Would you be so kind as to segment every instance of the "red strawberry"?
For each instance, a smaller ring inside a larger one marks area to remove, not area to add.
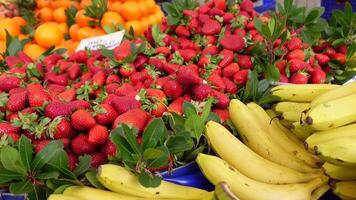
[[[303,43],[301,39],[297,37],[294,37],[292,38],[288,41],[286,45],[289,51],[292,51],[297,49],[301,49],[303,47]]]
[[[174,112],[179,115],[181,115],[183,113],[182,109],[184,101],[188,101],[187,99],[183,97],[180,97],[176,99],[168,106],[168,111],[170,112]]]
[[[176,73],[174,72],[177,72],[180,67],[181,66],[177,64],[167,63],[163,66],[163,70],[167,73],[170,74]]]
[[[116,146],[111,140],[108,140],[103,146],[102,151],[106,157],[113,156],[115,156],[117,151]]]
[[[184,26],[182,25],[178,25],[175,30],[176,34],[179,36],[186,37],[190,37],[190,33],[188,29]]]
[[[301,70],[305,69],[307,67],[307,63],[304,62],[304,61],[297,59],[293,59],[289,61],[289,69],[291,73],[294,73]]]
[[[225,36],[221,39],[220,44],[221,42],[222,47],[228,50],[234,51],[238,51],[242,50],[245,46],[245,41],[243,37],[239,35],[225,34]]]
[[[50,102],[45,108],[44,114],[45,116],[50,118],[53,119],[59,116],[67,116],[71,114],[72,112],[72,110],[68,103],[58,102]]]
[[[149,76],[147,72],[145,71],[141,71],[139,72],[135,72],[130,76],[130,80],[132,84],[136,85],[138,83],[145,80]]]
[[[212,96],[217,100],[217,103],[214,105],[218,108],[224,109],[228,107],[229,105],[230,100],[228,96],[226,94],[219,92],[215,90],[212,90],[210,94]]]
[[[210,60],[210,56],[202,55],[202,57],[201,55],[197,64],[199,67],[203,67],[208,64],[209,64],[211,59]]]
[[[29,64],[27,63],[32,63],[33,61],[28,55],[27,57],[27,53],[26,55],[23,51],[21,51],[17,53],[17,55],[24,63]]]
[[[346,56],[348,49],[347,45],[343,44],[341,45],[338,47],[337,47],[336,51],[339,53],[345,54]]]
[[[11,89],[8,94],[10,97],[12,94],[21,93],[27,93],[27,89],[25,88],[13,88],[15,89]]]
[[[148,113],[138,108],[137,108],[124,113],[117,117],[114,122],[113,127],[114,128],[121,124],[125,124],[130,125],[130,126],[136,128],[139,132],[143,132],[142,131],[146,125],[149,119],[150,118]]]
[[[21,79],[17,77],[11,76],[6,76],[5,78],[1,79],[0,80],[0,91],[8,91],[14,88],[15,88],[19,87],[21,83]]]
[[[218,115],[222,122],[224,122],[229,119],[229,111],[226,109],[214,109],[211,111]]]
[[[220,33],[221,29],[222,28],[220,23],[216,20],[212,19],[209,19],[209,20],[205,22],[202,28],[202,33],[206,35],[214,35]]]
[[[314,70],[311,74],[310,82],[314,84],[321,84],[325,83],[326,79],[326,73],[321,69],[318,68]]]
[[[225,91],[230,94],[234,94],[236,93],[238,89],[236,84],[228,78],[224,77],[222,79],[226,87]]]
[[[234,55],[233,51],[227,50],[225,49],[223,50],[218,54],[223,57],[221,61],[219,62],[218,66],[222,68],[226,67],[227,66],[232,63],[234,59]]]
[[[285,83],[289,83],[289,80],[287,76],[283,74],[280,74],[280,77],[279,82]]]
[[[237,55],[238,63],[241,68],[246,69],[251,69],[253,66],[253,64],[250,56],[246,55]]]
[[[116,111],[111,105],[107,104],[103,104],[99,105],[99,111],[96,113],[95,118],[98,123],[102,125],[109,125],[113,123],[116,118],[119,114]]]
[[[123,77],[127,77],[132,76],[130,75],[136,71],[136,70],[132,64],[126,63],[128,64],[124,64],[120,67],[119,71],[120,73]]]
[[[69,67],[68,67],[66,71],[69,79],[74,80],[79,76],[81,69],[80,70],[80,65],[78,63],[74,63]]]
[[[302,61],[304,61],[305,57],[305,54],[303,50],[297,49],[295,50],[294,50],[288,53],[287,55],[287,59],[290,60],[294,59],[298,59]]]
[[[280,74],[284,74],[284,76],[286,72],[285,71],[287,63],[286,60],[282,60],[276,63],[276,67],[277,67],[280,73]]]
[[[163,46],[161,47],[157,47],[156,49],[156,53],[159,54],[163,54],[165,56],[169,56],[171,52],[171,50],[167,47]]]
[[[75,154],[71,153],[67,153],[68,161],[68,167],[72,172],[76,167],[78,162],[78,158]]]
[[[48,84],[47,89],[50,95],[55,96],[62,92],[64,92],[66,89],[66,87],[62,85],[54,84]]]
[[[85,50],[81,50],[79,51],[78,51],[74,53],[69,56],[68,61],[72,61],[81,63],[85,63],[88,58],[88,56]]]
[[[238,71],[238,72],[234,74],[233,79],[236,84],[241,85],[245,85],[247,81],[249,72],[248,70],[242,70]]]
[[[106,127],[101,125],[96,125],[92,127],[88,133],[88,141],[93,144],[96,145],[104,144],[107,141],[109,133]]]
[[[77,136],[72,140],[71,144],[71,148],[74,153],[78,155],[90,154],[91,153],[95,151],[95,145],[91,144],[88,140],[88,135],[84,135],[82,134]]]
[[[230,64],[224,68],[223,67],[223,71],[222,72],[224,77],[228,77],[228,78],[233,76],[234,74],[240,70],[239,65],[236,63],[232,63]]]
[[[336,53],[332,55],[331,54],[331,59],[334,60],[335,60],[342,64],[345,64],[346,60],[346,56],[344,54],[340,53]]]
[[[172,99],[176,99],[182,95],[183,88],[182,87],[176,80],[168,80],[163,86],[163,90],[167,96],[171,97]]]
[[[60,54],[56,53],[53,54],[49,55],[45,57],[42,61],[44,65],[51,65],[51,64],[55,65],[57,62],[58,61],[63,58],[62,57]]]
[[[87,130],[93,127],[96,123],[94,117],[88,111],[82,109],[75,111],[71,116],[71,123],[75,130],[82,131]]]
[[[106,85],[113,83],[120,83],[121,81],[120,77],[118,75],[114,74],[110,74],[106,79]]]
[[[6,134],[7,138],[12,138],[13,142],[15,143],[20,139],[20,135],[19,134],[10,132],[11,133],[4,133],[5,136]],[[2,133],[0,133],[0,138],[2,135]]]
[[[324,54],[327,54],[325,55],[330,56],[336,53],[335,49],[331,48],[333,47],[328,47],[324,50]]]
[[[182,49],[178,50],[179,53],[186,63],[187,62],[188,62],[197,55],[197,52],[195,50],[189,49]]]
[[[293,74],[290,79],[290,83],[297,84],[307,84],[308,82],[308,76],[304,73],[300,72],[296,72],[298,73]]]
[[[44,105],[44,103],[49,102],[51,99],[49,94],[45,91],[41,85],[37,84],[31,85],[31,84],[27,86],[27,90],[29,91],[29,95],[28,96],[30,107],[40,107]]]
[[[209,95],[212,90],[210,86],[206,84],[198,84],[193,87],[193,92],[194,98],[198,101],[202,101],[209,96]]]
[[[49,137],[56,139],[60,139],[64,138],[68,139],[73,137],[74,132],[70,123],[67,119],[61,117],[57,117],[50,123],[49,128]]]
[[[215,55],[219,53],[219,50],[217,46],[213,45],[209,45],[207,46],[206,46],[203,50],[201,54],[203,55],[207,55],[207,54],[211,55]]]
[[[57,95],[57,97],[60,101],[67,102],[73,101],[76,97],[76,91],[73,89],[67,89],[66,91],[62,92],[61,93]]]
[[[7,122],[0,122],[0,134],[3,133],[18,133],[20,132],[20,128],[12,125],[13,124],[11,124]]]
[[[106,90],[108,94],[114,94],[116,91],[120,86],[118,83],[111,83],[106,85]]]
[[[154,58],[150,58],[148,62],[149,65],[151,65],[155,66],[156,69],[161,70],[163,69],[164,65],[168,64],[166,63],[168,62],[164,59],[158,58],[152,57]]]
[[[92,85],[96,87],[101,87],[105,84],[106,78],[106,72],[103,70],[98,71],[95,75],[94,73],[94,76],[92,78]]]
[[[221,76],[218,75],[214,73],[212,73],[208,78],[207,80],[212,86],[216,88],[216,90],[223,92],[224,91],[226,86],[225,86],[224,82],[221,77]]]
[[[58,75],[52,72],[47,72],[45,75],[45,80],[47,80],[49,82],[60,85],[66,86],[68,83],[68,78],[63,74]]]
[[[254,6],[252,1],[250,0],[243,0],[240,4],[240,9],[248,12],[252,12],[254,10]]]
[[[27,107],[28,101],[28,95],[26,90],[25,92],[12,94],[9,98],[6,106],[8,111],[9,110],[11,112],[17,112],[22,110]]]
[[[214,3],[215,7],[223,11],[227,10],[226,9],[226,0],[214,0]]]
[[[130,93],[135,91],[135,89],[132,85],[127,83],[124,83],[117,89],[115,94],[118,96],[125,96]]]
[[[216,16],[220,16],[221,17],[226,13],[220,9],[219,9],[215,7],[211,8],[208,12],[208,15],[211,16],[215,17]]]
[[[128,111],[136,108],[140,108],[141,104],[138,100],[135,99],[135,96],[119,96],[114,99],[113,99],[112,103],[112,107],[115,108],[115,109],[119,115]]]
[[[238,35],[242,37],[245,37],[246,33],[245,29],[240,28],[236,28],[238,29],[235,29],[233,33],[234,35]]]
[[[315,54],[315,57],[318,62],[319,65],[324,65],[328,64],[330,60],[329,57],[323,54]]]
[[[197,73],[193,72],[195,71],[190,68],[186,67],[183,66],[182,68],[181,66],[177,72],[177,80],[180,84],[185,85],[192,85],[197,84],[201,82],[201,80]]]
[[[154,102],[154,107],[151,109],[150,114],[156,117],[161,117],[167,109],[165,104],[161,102],[156,102],[155,104]]]
[[[141,69],[144,65],[146,62],[147,64],[148,58],[146,56],[142,55],[138,55],[136,58],[135,62],[134,60],[133,66],[137,69]]]
[[[208,12],[210,9],[210,7],[206,4],[201,5],[199,8],[198,6],[198,11],[200,14],[204,14]]]
[[[23,62],[21,59],[16,56],[9,56],[5,57],[5,60],[6,64],[9,68],[22,67],[24,63]]]
[[[114,49],[114,55],[116,59],[120,61],[131,55],[131,44],[129,40],[124,40],[121,44]]]
[[[103,153],[99,152],[94,152],[96,153],[92,153],[91,156],[91,167],[96,168],[100,166],[100,165],[105,163],[106,159],[106,157]]]
[[[50,140],[41,140],[43,141],[39,141],[36,145],[35,148],[35,152],[38,153],[46,146],[52,141]]]
[[[68,104],[72,110],[73,111],[80,109],[89,109],[90,107],[90,103],[84,100],[74,100],[76,101],[72,101],[68,103]]]

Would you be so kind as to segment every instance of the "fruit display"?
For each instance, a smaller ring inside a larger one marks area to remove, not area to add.
[[[342,199],[356,198],[352,189],[355,184],[355,134],[356,113],[352,108],[355,101],[356,83],[348,80],[356,75],[356,43],[354,38],[356,19],[350,4],[346,3],[344,11],[335,11],[329,22],[321,18],[324,10],[320,8],[307,9],[294,6],[292,0],[287,0],[274,11],[261,14],[256,12],[250,0],[235,1],[213,0],[200,4],[193,0],[172,0],[161,5],[167,16],[153,0],[89,0],[75,1],[17,0],[20,16],[0,19],[1,56],[0,67],[0,185],[15,195],[25,195],[29,200],[52,199],[84,200],[105,199],[185,199],[260,200],[267,199],[314,200],[322,198],[330,190]],[[127,29],[120,44],[112,48],[102,45],[97,49],[74,50],[82,39]],[[178,171],[194,164],[196,168],[193,174]]]

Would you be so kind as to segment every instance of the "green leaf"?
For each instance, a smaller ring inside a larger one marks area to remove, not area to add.
[[[280,97],[272,95],[268,95],[266,96],[265,96],[260,99],[259,98],[258,104],[261,105],[269,104],[274,103],[281,100]]]
[[[165,131],[165,125],[162,119],[163,118],[155,118],[157,119],[153,119],[147,126],[144,131],[142,141],[142,148],[145,149],[154,148],[160,140],[162,137]]]
[[[202,121],[205,122],[206,122],[209,115],[211,111],[212,104],[214,100],[213,98],[209,98],[206,102],[203,109],[201,116]]]
[[[266,74],[266,78],[271,81],[279,81],[280,77],[280,73],[278,69],[275,65],[271,65],[267,66]]]
[[[37,179],[43,179],[41,180],[46,179],[57,179],[59,177],[60,173],[57,171],[51,171],[47,172],[44,172],[37,175],[36,176]]]
[[[161,156],[160,157],[156,157],[153,156],[158,156],[158,154],[151,151],[147,153],[147,157],[154,157],[154,158],[149,159],[145,159],[148,168],[157,168],[161,167],[166,166],[168,165],[169,157],[169,151],[167,147],[165,146],[159,146],[161,147],[156,147],[156,150],[158,150],[162,152]]]
[[[5,169],[1,169],[0,167],[0,184],[9,183],[9,182],[13,182],[13,180],[19,180],[23,178],[23,175],[16,173],[13,172]]]
[[[79,162],[77,166],[73,172],[74,172],[74,174],[78,176],[86,172],[90,169],[90,164],[92,159],[90,155],[84,155],[79,158]]]
[[[262,22],[259,18],[255,17],[254,20],[254,24],[257,31],[261,34],[262,32],[262,27],[263,23]]]
[[[307,24],[313,23],[316,20],[324,13],[325,9],[324,7],[317,7],[310,9],[310,10],[307,15],[305,21],[306,25]]]
[[[26,170],[27,171],[31,169],[32,156],[33,152],[33,148],[31,142],[32,141],[25,136],[26,135],[21,135],[21,137],[18,142],[18,147],[22,163],[23,163]]]
[[[48,195],[47,194],[47,190],[43,189],[45,188],[38,187],[34,185],[32,185],[32,189],[30,193],[29,191],[27,194],[27,198],[31,200],[41,200],[46,199]]]
[[[158,149],[150,148],[147,149],[146,148],[143,154],[143,158],[146,160],[155,159],[162,157],[164,154],[164,152]]]
[[[216,113],[212,112],[211,112],[208,117],[207,119],[207,123],[209,121],[214,121],[218,123],[221,123],[221,119],[220,118]]]
[[[94,170],[89,170],[89,171],[85,173],[85,176],[87,180],[88,180],[90,184],[96,188],[101,189],[105,189],[103,185],[99,182],[96,176],[96,171]]]
[[[8,170],[19,174],[26,175],[27,175],[27,172],[25,167],[21,161],[21,157],[19,152],[14,148],[10,146],[3,146],[1,150],[1,162],[3,167]]]
[[[161,30],[159,26],[156,24],[155,23],[152,27],[152,36],[155,42],[158,46],[164,46],[165,44],[163,40],[164,36],[164,35]]]
[[[183,107],[183,111],[186,117],[188,117],[192,115],[196,115],[197,113],[195,106],[189,102],[185,101],[184,100]]]
[[[55,189],[53,193],[54,194],[62,194],[65,190],[66,189],[69,187],[74,186],[71,184],[64,184],[66,185],[62,185]]]
[[[204,123],[197,114],[193,114],[195,115],[190,115],[187,119],[185,123],[185,128],[189,131],[190,131],[192,137],[198,140],[199,140],[203,133],[204,129],[205,128]]]
[[[167,144],[166,144],[170,152],[170,153],[174,154],[178,154],[192,149],[194,147],[194,143],[192,139],[181,135],[177,135],[170,137],[167,142]]]
[[[29,192],[33,189],[32,183],[28,180],[19,182],[13,183],[11,183],[9,188],[10,192],[16,195],[19,194],[23,194]]]
[[[59,168],[67,168],[68,170],[68,157],[66,152],[62,149],[61,149],[57,151],[56,150],[56,155],[54,155],[54,159],[50,160],[49,163],[51,166],[55,166]]]
[[[117,148],[121,155],[124,162],[132,162],[133,160],[133,156],[132,156],[134,153],[130,145],[126,140],[123,135],[123,130],[122,126],[119,126],[119,127],[113,130],[110,135],[111,141],[115,144]]]
[[[122,135],[130,146],[134,153],[138,155],[142,154],[141,153],[141,149],[137,141],[136,136],[136,129],[131,128],[125,124],[122,124],[123,131],[123,135]]]
[[[352,6],[349,2],[346,2],[344,6],[344,8],[345,18],[350,19],[351,19],[353,15],[353,11]]]
[[[243,98],[245,100],[249,99],[254,100],[257,98],[258,90],[258,75],[256,71],[249,71],[248,80],[246,83],[245,90]]]
[[[139,176],[139,178],[138,179],[141,184],[145,187],[152,187],[154,188],[159,186],[161,182],[161,178],[145,171],[143,171]]]
[[[289,16],[288,15],[293,6],[293,0],[284,0],[284,7],[285,15]]]
[[[63,150],[63,143],[60,141],[52,141],[47,145],[38,153],[36,155],[32,163],[32,168],[35,172],[36,171],[40,169],[45,165],[49,163],[52,159],[54,159],[57,154],[58,151]]]

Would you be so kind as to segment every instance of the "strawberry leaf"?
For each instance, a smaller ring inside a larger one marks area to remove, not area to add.
[[[18,147],[22,163],[23,163],[26,170],[27,171],[31,169],[32,156],[33,152],[33,148],[31,142],[31,140],[26,137],[27,136],[21,135],[21,137],[18,142]]]
[[[84,155],[79,158],[79,162],[77,166],[73,172],[74,174],[78,176],[83,174],[87,172],[90,168],[91,159],[92,159],[90,155]]]
[[[203,133],[205,126],[201,118],[196,114],[191,114],[187,119],[185,123],[185,128],[189,131],[190,131],[192,137],[199,141],[199,140]]]
[[[87,172],[85,174],[86,179],[88,180],[90,184],[96,188],[101,189],[105,189],[104,186],[100,183],[96,177],[96,170],[92,169]]]
[[[4,168],[9,171],[15,172],[15,173],[23,175],[27,175],[27,172],[25,167],[21,160],[21,157],[19,152],[14,148],[10,146],[5,146],[3,147],[2,148],[0,154],[1,163]]]
[[[197,113],[195,106],[189,102],[185,101],[183,104],[183,111],[186,117],[188,117],[192,115],[196,115]]]
[[[166,145],[171,153],[174,154],[178,154],[183,153],[186,151],[190,150],[194,147],[194,143],[190,136],[189,137],[189,132],[186,133],[188,133],[188,137],[187,137],[183,135],[174,135],[170,137],[167,141]]]
[[[74,23],[75,25],[75,16],[77,12],[76,8],[73,6],[71,7],[70,7],[65,10],[65,14],[67,18],[67,19],[66,23],[68,27],[71,27]]]
[[[159,186],[161,182],[161,178],[152,174],[149,172],[148,172],[145,171],[140,174],[138,179],[141,184],[145,187],[157,187]]]
[[[156,118],[149,123],[144,131],[143,135],[142,148],[145,149],[154,148],[162,138],[164,134],[165,130],[165,126],[163,120],[160,118]]]
[[[2,184],[14,181],[15,180],[19,180],[23,179],[23,175],[15,173],[11,171],[1,168],[0,169],[0,184]]]
[[[57,154],[58,151],[62,150],[63,146],[63,143],[60,141],[53,140],[55,141],[52,141],[47,145],[37,154],[36,154],[32,163],[32,168],[35,172],[36,171],[40,169],[46,164],[54,159]]]
[[[10,192],[16,195],[17,194],[23,194],[29,192],[33,189],[33,187],[32,183],[28,180],[24,180],[19,182],[13,183],[11,183],[9,188]]]

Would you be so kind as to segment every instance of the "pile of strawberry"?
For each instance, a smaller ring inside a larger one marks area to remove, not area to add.
[[[253,8],[253,3],[249,0],[228,7],[225,0],[212,0],[194,10],[184,10],[177,25],[169,25],[166,18],[160,25],[152,27],[145,32],[145,37],[126,40],[112,51],[107,49],[95,50],[84,50],[68,55],[62,55],[55,53],[35,62],[21,52],[14,56],[6,57],[7,71],[0,75],[0,109],[3,120],[0,124],[0,136],[5,134],[16,141],[22,133],[32,140],[37,152],[54,139],[62,141],[67,152],[71,170],[75,167],[79,156],[87,154],[92,156],[92,166],[96,167],[105,162],[111,156],[116,156],[116,147],[109,139],[110,130],[123,123],[130,125],[138,130],[137,138],[140,142],[142,131],[152,118],[161,116],[168,112],[182,113],[183,101],[190,101],[199,106],[204,105],[204,101],[209,97],[215,97],[213,110],[223,121],[228,119],[227,107],[231,97],[236,97],[236,93],[246,85],[250,70],[254,69],[254,59],[248,54],[255,44],[264,40],[254,26],[253,17],[258,17],[263,21],[268,21],[268,15],[260,16]],[[280,81],[295,83],[325,83],[325,71],[329,70],[328,62],[332,59],[345,64],[346,46],[335,50],[330,46],[313,47],[316,53],[296,35],[289,39],[282,48],[289,52],[277,65],[281,75]],[[276,41],[275,47],[280,46]]]

